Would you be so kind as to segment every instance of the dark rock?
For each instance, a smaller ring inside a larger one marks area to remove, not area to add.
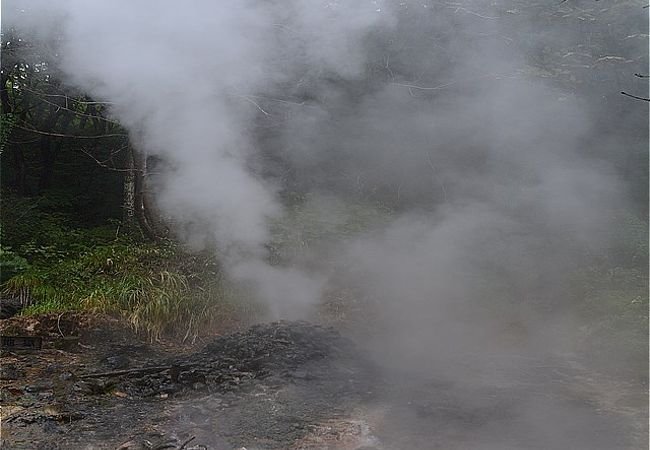
[[[7,319],[17,314],[23,309],[27,302],[23,302],[19,297],[0,297],[0,319]]]
[[[53,387],[53,383],[51,382],[42,382],[44,383],[39,383],[31,385],[28,385],[24,387],[25,392],[32,393],[42,392],[47,390],[51,390]]]

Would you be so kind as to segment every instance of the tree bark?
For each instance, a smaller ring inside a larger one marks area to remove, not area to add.
[[[127,169],[124,173],[123,194],[123,224],[127,229],[131,230],[135,228],[135,167],[132,148],[128,145],[126,159],[127,165]]]
[[[146,160],[144,156],[141,152],[133,151],[136,170],[135,173],[135,212],[141,229],[146,236],[151,239],[156,240],[159,238],[155,231],[154,225],[150,222],[146,208],[146,202],[145,198],[146,194]]]
[[[124,222],[127,227],[133,229],[138,227],[145,237],[154,240],[161,238],[157,233],[150,213],[147,209],[146,192],[146,160],[144,155],[129,145],[127,149],[127,169],[124,180],[124,198],[123,202],[124,212]]]

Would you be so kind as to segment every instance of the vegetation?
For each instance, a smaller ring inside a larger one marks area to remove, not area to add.
[[[4,295],[20,296],[28,305],[23,314],[31,314],[83,310],[113,313],[125,316],[135,329],[144,331],[154,338],[173,332],[187,338],[194,337],[200,328],[219,324],[254,313],[256,307],[245,300],[245,296],[223,278],[215,261],[206,255],[188,255],[172,241],[149,242],[130,234],[120,234],[120,222],[115,220],[104,225],[81,227],[64,214],[45,212],[54,205],[32,199],[32,209],[23,208],[25,200],[5,194],[3,200],[5,244],[0,255],[5,279],[3,285]]]
[[[124,316],[136,328],[156,339],[171,332],[190,339],[202,328],[233,320],[244,320],[261,310],[242,289],[226,279],[214,254],[191,254],[171,238],[165,219],[153,208],[147,187],[152,166],[158,163],[133,149],[123,128],[107,116],[107,105],[62,86],[49,49],[31,45],[10,31],[3,31],[0,132],[0,155],[2,162],[0,280],[3,296],[18,296],[26,302],[25,315],[80,310],[107,312]],[[617,352],[647,353],[648,306],[647,183],[647,151],[637,144],[648,137],[637,130],[648,121],[628,112],[630,98],[620,97],[618,91],[591,109],[608,108],[595,119],[604,131],[623,127],[634,150],[595,156],[611,163],[629,182],[629,197],[634,202],[618,221],[616,247],[592,265],[572,273],[573,310],[589,321],[579,336],[595,348],[612,345]],[[621,57],[639,36],[627,35],[624,19],[611,26],[607,9],[593,2],[581,9],[568,3],[538,26],[553,29],[559,22],[589,28],[579,35],[584,42],[567,41],[566,48],[538,48],[541,34],[524,36],[520,44],[530,57],[525,66],[534,77],[549,78],[583,100],[602,89],[603,83],[633,74],[613,66],[630,62]],[[317,203],[307,192],[284,193],[288,214],[273,225],[273,239],[268,244],[272,263],[280,263],[305,247],[314,246],[380,226],[390,220],[394,210],[376,197],[355,197],[346,202]],[[427,36],[439,33],[422,20],[419,35]],[[395,53],[407,51],[411,43],[394,41]],[[422,83],[434,85],[438,72],[430,71],[432,79],[426,79],[424,69]],[[507,12],[516,20],[529,20],[514,8]],[[439,56],[431,45],[431,54],[420,59],[434,61]],[[390,70],[399,71],[399,58],[393,58]],[[615,56],[602,53],[599,49],[610,49]],[[617,3],[607,8],[628,7]],[[613,121],[612,116],[620,116],[626,119]]]
[[[169,239],[150,240],[136,229],[126,229],[117,217],[109,218],[102,223],[94,224],[79,220],[79,206],[86,206],[83,197],[75,202],[69,197],[75,190],[55,192],[44,196],[22,197],[5,190],[2,197],[2,217],[3,245],[0,257],[3,279],[3,295],[22,298],[28,306],[21,313],[25,315],[82,310],[123,315],[136,330],[145,332],[152,338],[157,339],[164,335],[176,335],[186,339],[195,337],[200,330],[251,319],[262,312],[262,307],[253,301],[242,287],[233,284],[225,278],[214,255],[209,253],[189,253],[178,243]],[[328,221],[323,222],[317,206],[307,197],[295,198],[287,216],[274,224],[274,239],[268,244],[272,259],[278,263],[303,248],[337,238],[350,236],[386,222],[391,215],[388,209],[365,204],[345,204],[333,202],[328,205]]]

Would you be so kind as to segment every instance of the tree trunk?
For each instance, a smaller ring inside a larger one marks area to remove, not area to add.
[[[126,159],[127,163],[127,167],[124,173],[123,196],[123,226],[130,230],[135,229],[135,167],[132,148],[128,145]]]
[[[136,171],[135,172],[135,212],[141,229],[148,238],[155,240],[159,238],[155,231],[154,225],[150,222],[148,214],[146,210],[146,160],[143,154],[137,151],[133,152]]]
[[[123,202],[125,226],[131,229],[139,228],[143,235],[150,239],[155,240],[159,239],[152,221],[151,215],[147,210],[147,206],[145,189],[146,181],[146,165],[144,156],[130,145],[127,147],[127,169],[124,180],[124,198]]]

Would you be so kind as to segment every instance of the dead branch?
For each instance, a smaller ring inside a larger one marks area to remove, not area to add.
[[[637,96],[621,91],[620,93],[626,96],[639,100],[650,102],[650,98],[646,98]]]
[[[489,73],[476,77],[449,81],[449,82],[434,86],[421,86],[413,84],[405,83],[399,83],[397,82],[389,83],[397,86],[404,87],[408,88],[409,90],[413,89],[422,90],[440,90],[455,84],[478,81],[485,78],[503,79],[504,78],[515,78],[516,74],[513,73],[509,74],[497,74]]]
[[[121,133],[115,133],[91,136],[75,135],[56,133],[49,132],[19,125],[14,125],[19,129],[41,135],[56,137],[76,139],[96,139],[100,138],[123,137],[127,137],[127,134]]]
[[[256,102],[250,98],[249,97],[249,96],[237,94],[232,94],[238,97],[242,98],[255,106],[258,110],[264,114],[264,115],[269,116],[270,114],[266,111]]]
[[[86,150],[82,148],[77,149],[90,158],[101,167],[105,168],[109,170],[120,172],[127,172],[132,170],[128,168],[119,168],[108,165],[106,162],[113,158],[111,157],[127,148],[126,146],[122,146],[117,150],[112,152],[107,160],[103,161],[98,160],[96,157]]]
[[[71,112],[76,115],[82,117],[87,117],[93,119],[98,119],[109,123],[114,125],[121,126],[119,123],[98,115],[93,115],[79,112],[74,110],[57,104],[53,102],[47,100],[41,97],[40,101],[56,107],[59,109],[65,110]]]
[[[152,367],[148,367],[131,369],[127,369],[104,372],[86,374],[79,377],[81,379],[101,378],[106,377],[112,377],[126,375],[144,375],[162,372],[166,370],[171,370],[174,366],[154,366]]]
[[[63,94],[49,94],[31,89],[26,87],[22,85],[18,85],[17,89],[25,90],[44,97],[54,97],[63,98],[67,101],[71,101],[79,104],[90,105],[97,105],[95,104],[104,105],[109,105],[113,104],[112,102],[92,101],[85,101],[76,99]]]
[[[178,448],[178,450],[183,450],[189,443],[195,439],[195,436],[192,436],[189,438],[181,444]]]

